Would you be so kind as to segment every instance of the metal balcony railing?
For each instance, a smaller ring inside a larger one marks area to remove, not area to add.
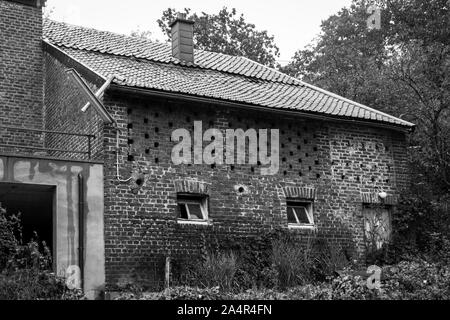
[[[73,154],[83,154],[88,156],[86,157],[90,160],[92,156],[92,141],[95,137],[94,135],[90,134],[72,133],[63,131],[47,130],[27,128],[14,126],[0,125],[0,130],[4,129],[16,131],[41,133],[48,134],[52,134],[70,136],[83,138],[87,138],[87,145],[86,149],[82,150],[70,149],[52,148],[36,146],[29,145],[11,144],[0,143],[0,148],[13,148],[38,151],[53,152]]]

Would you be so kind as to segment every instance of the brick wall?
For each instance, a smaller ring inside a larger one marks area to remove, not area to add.
[[[165,255],[189,257],[199,251],[202,237],[235,238],[244,239],[261,234],[278,226],[287,228],[285,187],[307,187],[315,190],[314,217],[318,232],[359,258],[363,253],[362,193],[377,193],[380,189],[397,196],[400,191],[397,184],[404,179],[403,173],[405,160],[404,135],[383,129],[289,117],[261,112],[251,112],[204,104],[186,104],[116,93],[111,93],[105,99],[107,107],[117,120],[122,130],[120,137],[120,178],[134,177],[130,183],[120,183],[115,176],[114,129],[105,129],[105,229],[106,273],[107,283],[126,283],[137,278],[152,283],[160,281],[163,273],[162,260]],[[187,165],[173,166],[170,159],[171,151],[176,142],[170,142],[172,129],[181,128],[192,130],[194,120],[203,120],[203,130],[213,127],[219,129],[276,128],[280,129],[280,170],[276,176],[261,176],[259,165]],[[207,186],[209,198],[209,217],[213,222],[209,225],[184,225],[177,223],[177,181],[197,181]],[[303,238],[311,234],[310,230],[290,230]],[[144,177],[145,184],[139,188],[135,182],[138,177]],[[239,194],[237,186],[245,186],[245,192]]]
[[[25,132],[2,128],[1,125],[16,126],[27,128],[42,129],[43,123],[43,62],[41,45],[42,31],[42,9],[13,2],[0,0],[0,144],[35,146],[42,146],[44,136],[40,133]],[[0,151],[14,152],[19,151],[23,152],[26,150],[11,148],[0,148]]]
[[[91,139],[91,147],[92,159],[101,159],[103,146],[103,132],[102,121],[92,106],[85,113],[81,112],[81,108],[86,104],[87,100],[81,92],[80,89],[68,75],[66,71],[67,69],[60,61],[49,53],[45,53],[45,68],[46,72],[45,101],[46,111],[45,126],[46,130],[61,131],[69,133],[88,134],[96,136]],[[69,150],[88,151],[88,139],[84,137],[58,134],[56,133],[46,133],[45,146],[48,148]],[[87,159],[88,155],[84,154],[67,152],[50,152],[52,156],[69,157],[75,159]],[[84,79],[93,92],[98,89],[96,85]]]

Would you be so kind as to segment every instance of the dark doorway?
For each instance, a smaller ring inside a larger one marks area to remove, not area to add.
[[[49,249],[54,253],[54,222],[53,218],[54,204],[55,186],[11,183],[0,183],[0,202],[2,207],[6,210],[7,214],[16,214],[20,212],[23,229],[23,243],[28,243],[33,237],[35,231],[39,238],[39,243],[45,242]]]

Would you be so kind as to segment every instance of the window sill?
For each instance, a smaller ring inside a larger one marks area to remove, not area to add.
[[[208,220],[193,220],[177,219],[177,223],[179,224],[194,225],[202,225],[207,226],[212,224],[212,221]]]
[[[318,228],[314,225],[308,225],[292,224],[288,224],[288,228],[290,229],[297,230],[315,230]]]

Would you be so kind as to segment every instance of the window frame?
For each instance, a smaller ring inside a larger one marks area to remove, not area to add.
[[[178,193],[177,196],[177,221],[180,223],[204,224],[209,222],[209,199],[207,195],[198,194],[194,194]],[[192,218],[190,217],[190,213],[189,204],[199,205],[202,216],[202,219]],[[182,218],[180,212],[180,205],[184,205],[188,218]]]
[[[286,199],[286,217],[289,228],[303,228],[308,229],[315,228],[314,213],[314,203],[312,200],[300,199]],[[303,223],[299,220],[297,212],[295,211],[294,207],[301,207],[305,208],[306,213],[309,223]],[[296,219],[297,223],[289,222],[288,213],[289,208],[292,208],[294,215]]]

